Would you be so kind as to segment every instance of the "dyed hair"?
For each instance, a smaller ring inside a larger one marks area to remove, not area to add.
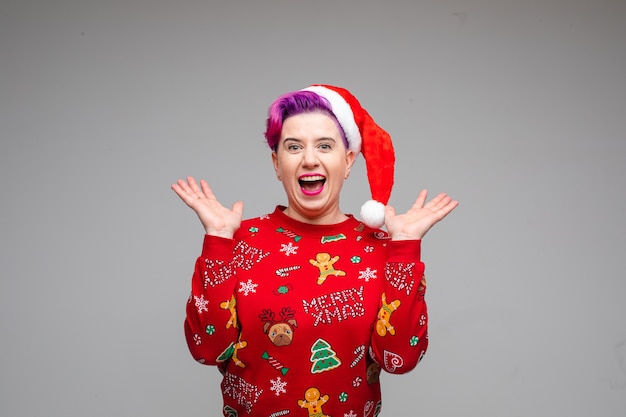
[[[315,112],[325,114],[332,118],[335,122],[345,145],[348,149],[348,142],[344,131],[333,112],[329,101],[325,98],[311,91],[296,91],[281,95],[269,106],[265,136],[268,146],[275,151],[278,145],[284,121],[289,117],[304,113]]]

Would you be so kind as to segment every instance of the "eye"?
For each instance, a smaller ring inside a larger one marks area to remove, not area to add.
[[[326,151],[331,150],[332,150],[332,145],[329,143],[323,142],[325,143],[320,143],[319,148]]]

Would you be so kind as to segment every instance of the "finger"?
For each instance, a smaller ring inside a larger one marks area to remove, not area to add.
[[[422,190],[421,190],[413,206],[413,208],[419,208],[417,209],[424,207],[425,202],[428,194],[428,190],[424,189]]]
[[[431,199],[425,206],[425,207],[429,208],[433,208],[437,206],[442,200],[445,196],[445,193],[440,193]]]
[[[237,214],[241,219],[243,215],[243,203],[242,201],[238,201],[234,203],[232,207],[232,211]]]
[[[390,205],[386,205],[388,206],[385,206],[385,219],[387,219],[396,215],[396,212],[394,207]]]
[[[184,202],[183,196],[184,192],[181,187],[181,186],[176,183],[171,185],[171,189],[177,194],[179,198],[183,199]]]
[[[180,198],[186,201],[190,198],[193,193],[193,192],[186,181],[181,179],[179,179],[176,184],[172,184],[172,188],[178,194]]]
[[[217,200],[209,185],[204,179],[200,181],[202,192],[206,198],[210,199]]]
[[[194,203],[200,198],[196,193],[192,191],[188,184],[183,180],[179,180],[177,184],[172,184],[172,188],[183,202],[189,206],[193,208]]]
[[[187,180],[189,184],[189,187],[192,193],[195,193],[196,195],[200,195],[203,193],[202,192],[196,181],[194,177],[189,176],[188,178],[187,176]]]
[[[446,206],[452,199],[448,195],[444,193],[440,193],[428,203],[426,204],[425,208],[435,212]]]
[[[179,179],[176,184],[178,188],[184,192],[185,193],[190,193],[191,191],[188,184],[185,180]]]
[[[446,206],[452,199],[447,195],[445,193],[441,193],[431,201],[431,206],[432,210],[436,211]]]
[[[177,184],[173,184],[171,187],[172,189],[177,195],[187,206],[191,207],[193,199],[190,195],[186,192]]]
[[[458,201],[454,200],[450,200],[446,205],[441,208],[436,212],[439,218],[440,221],[444,218],[458,206]]]
[[[388,224],[389,220],[395,217],[396,216],[396,212],[394,207],[390,205],[386,205],[385,208],[384,212],[385,214],[384,219],[384,223],[387,228],[389,228]]]

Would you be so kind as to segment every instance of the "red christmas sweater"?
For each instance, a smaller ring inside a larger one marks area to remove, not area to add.
[[[222,374],[223,416],[298,417],[375,417],[381,410],[380,369],[392,373],[406,373],[415,367],[427,349],[427,310],[424,298],[425,289],[424,266],[420,259],[420,241],[391,241],[385,232],[368,228],[353,217],[335,225],[314,225],[302,223],[286,216],[278,206],[273,213],[243,222],[232,240],[205,235],[201,256],[197,260],[186,310],[185,331],[187,343],[193,357],[201,363],[218,366]]]

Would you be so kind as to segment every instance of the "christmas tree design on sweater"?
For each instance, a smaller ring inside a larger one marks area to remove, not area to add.
[[[320,373],[334,369],[341,365],[341,361],[337,356],[335,351],[331,348],[330,344],[323,339],[319,338],[315,342],[311,348],[311,355],[310,360],[312,364],[311,373]]]

